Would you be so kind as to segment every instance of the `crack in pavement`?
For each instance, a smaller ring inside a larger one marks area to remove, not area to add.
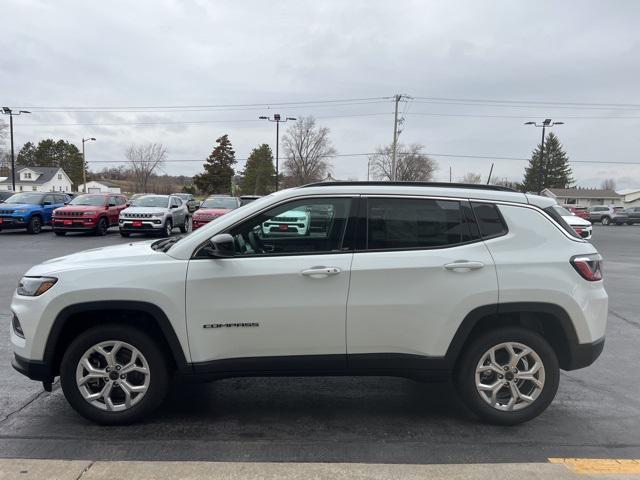
[[[91,468],[95,463],[95,461],[90,461],[89,465],[84,469],[82,470],[76,479],[76,480],[80,480]]]
[[[609,313],[629,324],[636,327],[640,328],[640,322],[637,322],[633,320],[626,318],[620,314],[611,309],[609,309]]]
[[[41,391],[33,395],[25,402],[16,409],[10,412],[0,419],[0,425],[6,422],[13,416],[19,413],[35,402],[41,398],[44,398],[47,394],[55,392],[59,387],[59,382],[57,381],[52,384],[52,392]]]

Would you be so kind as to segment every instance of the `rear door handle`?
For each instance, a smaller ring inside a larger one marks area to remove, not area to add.
[[[311,277],[316,278],[322,278],[333,275],[338,275],[341,271],[341,269],[337,267],[330,267],[319,266],[306,269],[301,272],[302,275]]]
[[[471,261],[457,261],[443,265],[445,269],[450,271],[467,272],[473,270],[477,270],[483,268],[484,266],[483,262]]]

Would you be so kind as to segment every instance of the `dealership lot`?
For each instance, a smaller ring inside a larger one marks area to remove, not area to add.
[[[424,384],[409,380],[383,377],[232,379],[210,384],[176,385],[176,391],[161,411],[146,423],[129,427],[105,428],[87,422],[70,409],[56,384],[53,394],[41,393],[41,387],[11,370],[8,331],[10,297],[20,276],[32,265],[46,259],[96,247],[134,241],[121,238],[115,230],[105,237],[82,235],[59,238],[48,232],[34,237],[22,232],[0,232],[0,380],[0,457],[142,460],[294,461],[416,463],[503,462],[510,461],[527,462],[545,461],[549,457],[640,458],[640,370],[637,365],[640,330],[639,306],[640,226],[605,227],[595,226],[593,241],[605,258],[605,280],[610,297],[608,336],[604,354],[593,367],[563,374],[557,398],[546,413],[528,424],[504,429],[479,423],[462,408],[449,384]]]

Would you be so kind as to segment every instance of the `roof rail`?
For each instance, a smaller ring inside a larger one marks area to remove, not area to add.
[[[459,188],[483,190],[501,191],[510,192],[517,192],[517,190],[508,187],[496,185],[472,184],[459,183],[441,182],[419,182],[411,181],[407,182],[391,181],[332,181],[330,182],[322,182],[312,183],[300,186],[300,188],[327,186],[394,186],[417,187]]]

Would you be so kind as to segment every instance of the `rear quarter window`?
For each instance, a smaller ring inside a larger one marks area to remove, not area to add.
[[[508,227],[498,208],[495,204],[477,203],[472,203],[472,207],[476,218],[481,237],[485,239],[498,237],[504,235],[508,232]]]
[[[576,233],[576,231],[569,225],[567,223],[554,207],[555,206],[551,206],[544,209],[544,212],[548,214],[558,225],[573,237],[580,239],[582,239],[582,237]]]

